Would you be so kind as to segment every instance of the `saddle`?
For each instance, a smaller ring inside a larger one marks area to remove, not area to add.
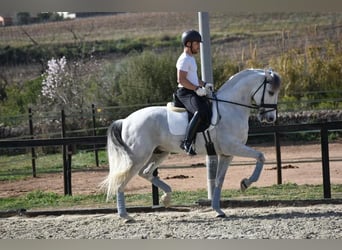
[[[173,98],[172,102],[168,102],[167,105],[168,110],[170,110],[174,112],[187,112],[187,111],[183,104],[179,101],[178,97],[174,94],[173,93]]]
[[[185,135],[186,131],[186,128],[189,121],[189,115],[187,111],[184,107],[176,107],[174,101],[171,102],[168,102],[166,107],[167,111],[167,120],[169,128],[170,133],[174,135]]]
[[[184,106],[180,101],[174,93],[173,95],[173,99],[172,101],[167,103],[167,118],[169,127],[169,131],[174,135],[185,135],[187,125],[191,119],[193,114],[189,113]],[[216,124],[216,119],[217,115],[213,115],[213,112],[211,112],[211,124]],[[200,128],[198,132],[202,132],[206,130],[210,130],[212,126],[204,126],[203,124],[202,128]],[[212,105],[210,102],[210,110],[212,110]],[[212,120],[215,119],[214,121]]]
[[[186,128],[191,118],[189,113],[175,95],[173,95],[173,101],[167,103],[167,120],[169,128],[170,133],[174,135],[180,135],[184,136],[186,132]],[[209,156],[215,156],[216,158],[216,153],[214,145],[211,140],[209,131],[215,126],[213,124],[217,124],[218,115],[217,110],[212,108],[212,104],[210,102],[211,111],[212,109],[211,115],[211,125],[203,130],[197,132],[202,132],[205,142],[208,157]],[[207,158],[213,161],[216,159]]]

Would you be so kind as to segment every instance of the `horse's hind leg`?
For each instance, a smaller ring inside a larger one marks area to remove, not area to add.
[[[143,165],[141,164],[136,164],[131,170],[126,177],[125,182],[121,183],[118,187],[118,190],[116,194],[117,210],[119,217],[125,220],[125,222],[129,222],[134,221],[134,219],[128,215],[126,207],[125,200],[124,190],[128,182],[136,175],[139,170],[139,169],[143,169]]]
[[[165,207],[169,207],[171,202],[171,193],[172,191],[170,186],[164,182],[157,176],[153,176],[153,172],[157,169],[159,165],[169,154],[168,152],[156,152],[158,153],[154,153],[146,165],[139,172],[139,176],[149,181],[154,185],[162,190],[164,193],[161,198],[161,202],[163,203]]]
[[[125,200],[124,192],[122,191],[118,191],[116,196],[117,208],[119,217],[125,220],[125,222],[129,222],[134,220],[133,218],[129,216],[126,209]]]

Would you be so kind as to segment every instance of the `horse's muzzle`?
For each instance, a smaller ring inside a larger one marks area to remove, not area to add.
[[[270,123],[274,123],[276,120],[276,110],[270,110],[260,109],[257,117],[260,122]]]

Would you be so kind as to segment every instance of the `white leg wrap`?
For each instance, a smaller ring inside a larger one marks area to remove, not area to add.
[[[225,217],[225,213],[221,210],[220,205],[221,192],[221,188],[219,187],[215,187],[213,195],[212,204],[212,208],[217,212],[217,216],[220,217]]]
[[[215,210],[220,208],[220,204],[221,190],[219,187],[215,187],[213,195],[213,198],[211,204],[212,202],[212,208],[215,209]]]
[[[125,205],[125,199],[124,192],[117,192],[117,207],[118,213],[120,217],[124,217],[127,216],[127,211]]]
[[[125,205],[125,201],[124,192],[117,192],[117,206],[118,214],[120,218],[124,219],[124,222],[127,223],[133,221],[134,221],[134,219],[128,215]]]

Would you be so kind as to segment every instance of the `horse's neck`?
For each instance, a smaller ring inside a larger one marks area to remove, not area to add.
[[[242,97],[240,96],[235,94],[235,90],[231,88],[231,91],[226,90],[226,91],[217,94],[217,98],[222,101],[218,101],[217,105],[213,105],[213,113],[214,113],[218,112],[221,117],[222,120],[231,120],[233,116],[235,120],[236,119],[243,119],[241,120],[247,119],[250,115],[250,109],[242,105],[250,105],[250,101],[245,100],[244,102],[243,99],[248,99],[248,97]],[[233,103],[228,103],[230,102],[235,102]]]
[[[251,101],[252,91],[251,92],[252,87],[252,83],[250,82],[242,83],[241,79],[238,83],[233,83],[235,84],[230,85],[229,80],[217,93],[217,97],[220,99],[233,102],[239,103],[245,105],[251,105]]]
[[[261,74],[257,71],[247,70],[239,75],[238,74],[234,80],[234,78],[229,80],[218,90],[217,94],[217,98],[229,102],[233,102],[237,104],[221,102],[219,104],[220,113],[224,113],[226,111],[229,115],[229,113],[234,112],[241,117],[249,118],[251,112],[250,108],[244,106],[251,106],[252,102],[252,96],[257,86],[256,82],[261,81]]]

